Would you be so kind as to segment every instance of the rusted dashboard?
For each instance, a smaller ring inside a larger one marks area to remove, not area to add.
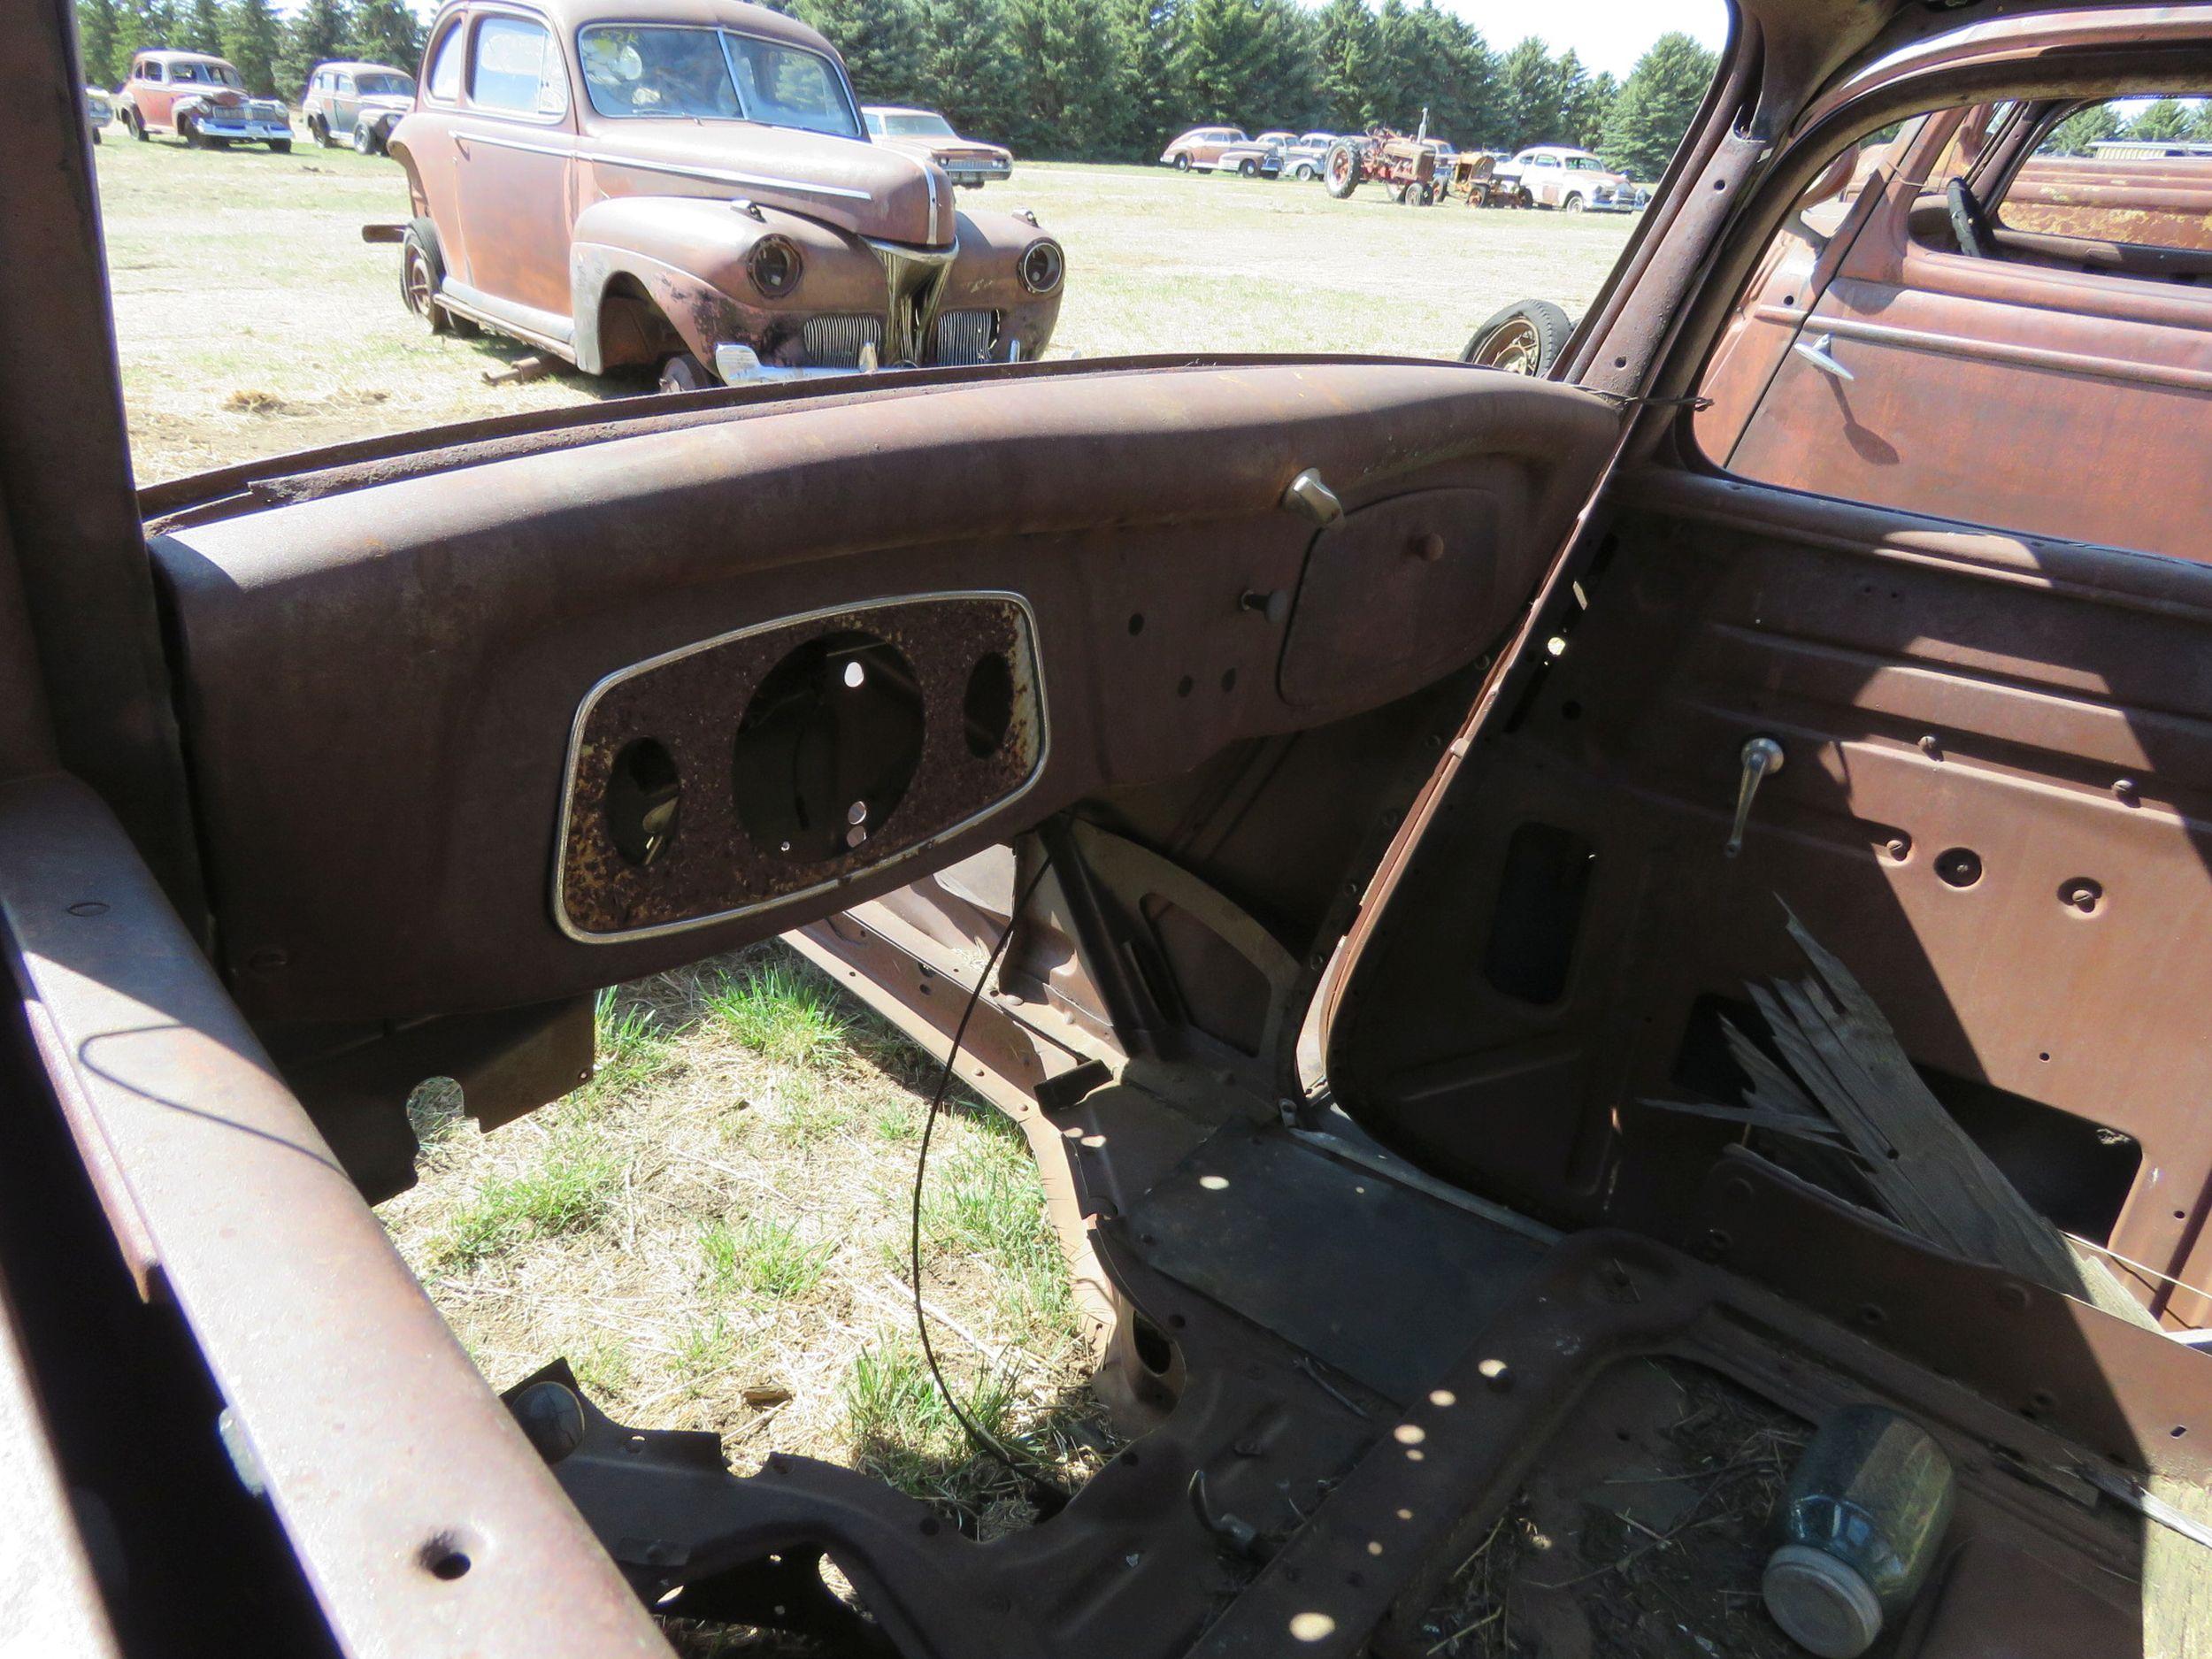
[[[222,964],[243,1007],[261,1020],[394,1019],[550,1001],[798,925],[888,889],[1109,786],[1174,777],[1233,742],[1326,723],[1406,694],[1481,654],[1513,621],[1610,450],[1615,414],[1589,395],[1448,365],[1320,362],[1194,368],[1154,365],[846,392],[588,426],[498,449],[351,470],[308,459],[258,490],[258,511],[186,513],[151,541],[180,662],[181,708]],[[1310,470],[1334,499],[1285,495]]]

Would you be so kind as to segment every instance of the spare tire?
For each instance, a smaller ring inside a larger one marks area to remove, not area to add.
[[[1339,199],[1348,198],[1357,187],[1361,174],[1362,146],[1351,141],[1340,140],[1330,148],[1324,166],[1325,187],[1331,196]]]
[[[1502,310],[1476,330],[1460,357],[1463,362],[1536,378],[1548,376],[1574,327],[1563,308],[1544,300],[1525,300]]]

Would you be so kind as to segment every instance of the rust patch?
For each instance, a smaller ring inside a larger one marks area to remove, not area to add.
[[[1042,708],[1026,612],[1014,600],[975,595],[865,606],[748,634],[651,668],[607,687],[591,706],[574,747],[556,905],[576,933],[610,936],[703,920],[834,882],[918,849],[1015,793],[1034,776],[1043,756]],[[738,725],[761,680],[790,653],[810,641],[848,631],[869,634],[897,649],[910,666],[923,702],[923,736],[918,765],[904,795],[864,843],[830,860],[797,862],[755,841],[741,820],[732,780]],[[664,745],[673,760],[682,803],[672,842],[650,864],[634,864],[617,848],[605,805],[616,757],[634,741],[650,738]],[[979,757],[970,749],[964,706],[970,676],[979,661],[993,655],[1005,662],[1013,683],[1012,717],[998,746]]]

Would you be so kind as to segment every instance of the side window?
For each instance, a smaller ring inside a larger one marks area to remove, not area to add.
[[[147,61],[138,65],[136,73],[140,78],[149,82],[157,83],[163,81],[162,66],[157,63]]]
[[[449,102],[457,100],[460,90],[465,27],[457,21],[446,30],[434,47],[430,62],[427,91],[433,98]]]
[[[1698,448],[1715,466],[1758,483],[2001,531],[2211,563],[2212,471],[2180,461],[2212,442],[2212,405],[2197,365],[2212,351],[2212,142],[2199,152],[2185,134],[2201,94],[2096,105],[2062,138],[2080,109],[1999,104],[1940,110],[1831,158],[1778,227],[1705,370],[1693,426]],[[2135,124],[2115,137],[2094,136],[2121,111]]]
[[[566,82],[559,55],[549,33],[541,26],[527,19],[494,16],[480,22],[469,83],[470,102],[484,109],[532,115],[565,114],[567,107]]]
[[[350,96],[356,92],[355,83],[350,76],[339,76],[336,81],[335,90],[341,96]]]

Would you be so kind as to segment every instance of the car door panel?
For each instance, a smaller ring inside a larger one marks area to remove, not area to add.
[[[1721,1015],[1759,1031],[1742,985],[1801,971],[1777,898],[1873,993],[1907,1052],[2024,1193],[2068,1229],[2148,1268],[2133,1284],[2172,1324],[2203,1325],[2204,1221],[2212,1195],[2212,1061],[2197,1038],[2211,984],[2195,943],[2212,923],[2212,573],[2201,565],[1987,533],[1893,512],[1656,471],[1625,480],[1615,499],[1616,557],[1540,688],[1460,777],[1426,866],[1439,873],[1394,899],[1330,1029],[1330,1081],[1346,1110],[1432,1170],[1563,1219],[1653,1225],[1709,1166],[1716,1135],[1643,1103],[1721,1088],[1705,1071]],[[1540,987],[1499,942],[1539,898],[1569,931],[1556,974]],[[1740,858],[1722,856],[1747,736],[1773,735],[1788,759],[1760,789]],[[1555,870],[1527,857],[1530,826],[1570,847],[1579,886],[1562,906]]]
[[[1928,122],[1893,174],[1869,184],[1880,194],[1855,211],[1842,257],[1823,258],[1794,293],[1753,292],[1714,376],[1720,402],[1699,424],[1713,460],[1752,478],[1826,495],[2198,560],[2212,557],[2201,530],[2212,497],[2195,468],[2169,465],[2175,434],[2200,427],[2212,391],[2212,296],[2183,281],[2144,280],[2141,262],[2119,257],[2059,265],[2045,238],[2008,246],[2002,230],[1989,257],[1955,250],[1945,203],[1928,192],[1960,113]],[[1972,434],[1998,433],[2003,442],[1978,442]],[[1747,393],[1765,374],[1755,407]]]
[[[1236,744],[1351,715],[1406,689],[1311,675],[1295,703],[1278,689],[1286,634],[1308,651],[1334,638],[1440,637],[1435,593],[1456,637],[1419,658],[1432,678],[1474,658],[1512,619],[1608,455],[1615,415],[1588,395],[1448,365],[1310,365],[1012,376],[987,383],[819,397],[389,482],[173,529],[154,543],[186,666],[187,741],[195,757],[227,962],[250,1013],[288,1019],[397,1018],[549,1001],[809,921],[980,849],[1099,789],[1171,778]],[[852,849],[791,863],[756,834],[758,867],[731,887],[742,828],[708,806],[734,788],[733,741],[776,653],[754,652],[711,695],[673,681],[631,714],[680,758],[683,828],[646,884],[663,895],[649,938],[598,911],[564,932],[553,899],[556,864],[590,878],[592,861],[558,858],[563,813],[580,825],[608,807],[569,783],[578,717],[601,682],[672,654],[771,626],[780,649],[871,628],[895,639],[923,686],[923,751],[898,809]],[[942,595],[1014,595],[1033,640],[1036,765],[997,771],[955,746],[981,624]],[[1332,482],[1356,519],[1387,502],[1408,576],[1332,591],[1325,611],[1296,598],[1310,552],[1336,534],[1282,499],[1292,477],[1310,467]],[[1491,516],[1471,530],[1460,522],[1478,495]]]

